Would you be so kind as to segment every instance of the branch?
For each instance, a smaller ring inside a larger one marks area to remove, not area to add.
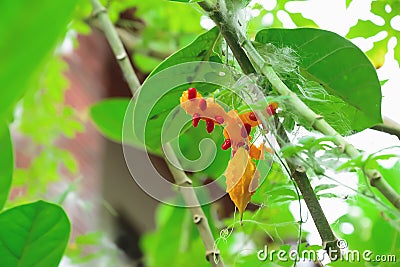
[[[309,180],[303,168],[288,162],[288,166],[292,176],[300,190],[320,235],[324,247],[328,252],[332,249],[336,250],[339,254],[340,250],[337,246],[337,239],[334,234],[319,203],[319,202],[312,188]],[[235,29],[233,25],[224,20],[222,15],[218,9],[211,6],[205,1],[197,3],[208,13],[209,16],[216,24],[220,28],[221,32],[229,46],[233,52],[242,69],[245,74],[255,73],[256,72],[245,52],[240,45],[236,36]],[[276,138],[279,140],[285,140],[288,142],[289,140],[283,128],[278,126],[277,129],[283,129],[277,133],[281,138]]]
[[[396,137],[400,139],[400,125],[396,122],[389,118],[385,117],[383,117],[383,124],[375,125],[377,126],[372,127],[372,129],[387,133],[393,135],[398,136]]]
[[[198,3],[209,15],[220,28],[230,32],[232,34],[224,35],[231,47],[237,47],[239,44],[247,54],[249,60],[254,63],[257,70],[266,77],[278,93],[283,96],[288,96],[288,104],[295,110],[297,114],[310,123],[314,129],[319,131],[325,135],[336,137],[336,145],[342,148],[345,153],[351,158],[356,158],[362,154],[350,143],[349,143],[319,115],[313,111],[293,92],[285,85],[275,72],[271,65],[267,64],[249,40],[243,35],[239,29],[235,26],[237,22],[230,20],[231,16],[224,18],[218,10],[221,6],[215,8],[205,1]],[[395,207],[400,211],[400,196],[384,179],[380,173],[376,170],[364,170],[365,175],[369,178],[370,184],[380,191],[392,204]],[[223,0],[217,3],[222,6],[225,2]]]
[[[231,24],[227,24],[217,23],[217,21],[222,22],[223,20],[223,16],[221,12],[215,8],[205,1],[197,3],[206,11],[208,16],[214,21],[219,28],[221,33],[224,37],[228,44],[234,56],[237,60],[242,70],[245,74],[255,73],[256,72],[254,68],[249,59],[241,47],[238,42],[230,42],[229,40],[236,40],[235,34],[236,36],[235,30],[233,29]]]
[[[180,191],[185,201],[190,207],[194,222],[198,228],[200,236],[206,249],[206,257],[213,267],[223,267],[224,265],[218,251],[214,246],[215,242],[213,237],[206,217],[200,205],[194,190],[191,185],[191,181],[184,172],[176,168],[170,164],[167,158],[173,159],[175,163],[178,162],[176,157],[170,145],[166,143],[165,147],[165,158],[176,184],[180,186]],[[105,8],[100,4],[99,0],[90,0],[93,8],[93,15],[99,19],[107,39],[111,46],[115,56],[117,59],[124,76],[133,95],[141,85],[135,73],[120,39],[113,25],[108,16]]]
[[[93,16],[99,19],[101,26],[108,41],[111,47],[121,69],[123,73],[125,79],[133,95],[134,95],[140,85],[140,83],[133,69],[127,53],[122,43],[114,26],[108,16],[107,11],[101,4],[98,0],[90,0],[93,8]]]
[[[304,200],[309,210],[323,243],[322,248],[329,252],[328,255],[338,258],[340,254],[340,249],[338,246],[338,240],[334,234],[327,220],[321,207],[317,197],[311,185],[306,173],[306,169],[302,166],[295,164],[296,160],[294,158],[290,158],[286,160],[289,168],[292,172],[292,176],[300,190]],[[278,124],[277,129],[278,136],[281,136],[277,140],[280,146],[282,147],[290,142],[290,141],[284,129],[280,123],[278,119],[276,119],[274,124]]]
[[[179,190],[184,198],[185,203],[190,203],[189,209],[193,217],[193,220],[197,227],[202,238],[203,243],[206,250],[206,257],[209,262],[214,266],[218,266],[222,267],[224,265],[220,257],[219,251],[215,247],[215,242],[212,235],[207,219],[203,211],[200,206],[199,202],[197,198],[190,179],[186,176],[185,172],[173,166],[170,162],[178,163],[179,162],[170,144],[168,142],[164,147],[164,151],[166,156],[171,160],[167,162],[168,166],[175,180],[175,183],[179,186]]]
[[[332,127],[325,121],[323,117],[317,114],[301,101],[299,97],[286,86],[281,80],[270,65],[266,64],[261,56],[254,47],[251,42],[243,39],[242,45],[263,75],[267,78],[280,95],[285,96],[289,96],[288,101],[290,106],[295,110],[297,114],[310,123],[314,129],[319,131],[325,135],[336,137],[335,144],[342,148],[345,153],[351,158],[358,158],[361,154],[353,145],[349,143]],[[376,188],[391,202],[393,206],[400,210],[400,197],[388,183],[384,179],[380,173],[376,170],[370,170],[364,170],[365,175],[369,178],[370,184]]]

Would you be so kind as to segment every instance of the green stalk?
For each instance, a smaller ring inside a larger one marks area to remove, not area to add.
[[[289,162],[295,162],[289,159],[288,166],[290,170],[290,174],[293,178],[300,190],[316,226],[323,244],[323,248],[329,251],[335,250],[338,254],[340,251],[337,245],[337,240],[329,224],[317,198],[312,188],[309,180],[303,168],[295,165]],[[207,13],[220,29],[223,36],[234,54],[242,69],[245,74],[255,73],[256,71],[242,47],[240,46],[235,28],[232,24],[225,20],[223,16],[218,9],[213,7],[206,1],[198,3]],[[276,129],[283,129],[277,133],[282,138],[277,138],[279,143],[282,139],[285,142],[289,140],[286,133],[281,126]],[[280,145],[284,145],[281,142]]]
[[[97,18],[101,24],[101,27],[111,47],[121,69],[123,73],[125,79],[133,95],[134,95],[140,85],[140,83],[135,73],[123,44],[118,35],[118,34],[107,13],[107,11],[101,4],[98,0],[90,0],[91,4],[93,8],[93,16]]]
[[[214,266],[223,267],[224,265],[220,256],[219,252],[215,246],[215,242],[213,238],[212,233],[205,215],[196,196],[196,194],[192,186],[192,182],[183,171],[170,164],[170,162],[178,163],[179,161],[176,156],[170,144],[168,142],[164,147],[164,152],[167,157],[170,161],[166,160],[169,168],[175,180],[175,183],[180,186],[179,189],[184,199],[185,203],[190,203],[189,209],[192,215],[194,222],[197,226],[205,248],[206,250],[206,257],[213,267]]]
[[[295,110],[297,114],[310,123],[311,126],[316,130],[328,136],[332,136],[336,137],[335,144],[342,148],[344,153],[346,153],[352,159],[359,157],[361,154],[353,145],[349,143],[332,127],[325,121],[323,117],[317,114],[313,111],[293,92],[284,84],[270,65],[266,64],[261,56],[254,47],[250,41],[246,40],[241,43],[244,49],[260,71],[270,82],[278,93],[283,96],[288,96],[288,104]],[[369,178],[370,184],[378,190],[391,202],[393,206],[400,210],[400,195],[391,187],[377,170],[367,169],[363,170],[365,175]]]
[[[218,10],[223,6],[226,8],[226,3],[222,0],[217,2],[218,8],[211,5],[206,1],[198,3],[209,15],[220,28],[231,33],[228,35],[224,35],[231,47],[235,47],[240,46],[247,54],[248,60],[252,62],[257,70],[266,77],[278,93],[283,96],[288,96],[288,103],[296,113],[309,123],[314,129],[328,136],[336,136],[336,145],[342,148],[344,152],[351,158],[359,157],[361,154],[353,145],[349,143],[319,115],[314,112],[293,92],[283,83],[274,70],[271,65],[267,64],[249,40],[241,32],[236,25],[237,21],[232,21],[229,16],[224,17]],[[365,174],[369,179],[371,185],[381,192],[392,204],[395,207],[400,211],[400,195],[388,184],[377,170],[363,170]]]
[[[196,225],[206,250],[206,258],[213,267],[223,267],[224,265],[220,256],[219,252],[214,245],[215,243],[208,221],[200,205],[190,180],[183,171],[176,168],[170,164],[167,158],[171,159],[175,162],[178,162],[177,158],[169,144],[165,144],[165,158],[176,184],[180,186],[180,191],[186,203],[189,204],[191,213],[193,217],[193,221]],[[93,15],[99,19],[101,26],[112,49],[130,89],[133,95],[141,85],[135,73],[120,39],[113,25],[108,16],[107,11],[98,0],[90,0],[93,8]]]

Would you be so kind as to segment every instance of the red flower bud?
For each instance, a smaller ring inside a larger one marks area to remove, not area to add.
[[[214,129],[214,121],[211,119],[206,119],[206,129],[208,133],[211,133]]]
[[[241,135],[243,138],[247,138],[251,130],[251,125],[246,123],[245,123],[242,128],[241,131]]]
[[[189,88],[188,91],[188,97],[189,101],[191,99],[193,99],[197,97],[197,92],[196,88]]]
[[[222,145],[221,148],[224,150],[226,150],[231,147],[231,141],[230,139],[226,139]]]
[[[267,111],[268,115],[272,116],[276,114],[275,110],[272,105],[268,105],[266,108],[266,113]]]
[[[249,115],[249,119],[253,121],[257,121],[257,118],[254,112],[251,112]]]
[[[197,127],[200,120],[200,115],[197,113],[196,112],[193,116],[192,121],[192,125],[195,127]]]
[[[215,121],[220,124],[224,123],[224,118],[221,116],[215,116]]]
[[[199,107],[203,112],[207,107],[207,103],[205,99],[203,97],[202,99],[200,99],[199,103]]]

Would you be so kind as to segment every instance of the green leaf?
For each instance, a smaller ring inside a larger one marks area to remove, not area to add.
[[[170,0],[168,1],[174,2],[178,2],[189,3],[193,3],[203,1],[201,0]]]
[[[106,137],[116,142],[130,145],[136,148],[144,150],[144,145],[136,137],[133,133],[132,128],[133,105],[129,105],[131,99],[125,98],[111,98],[99,102],[91,106],[90,111],[90,115],[93,121],[101,133]],[[160,154],[160,151],[152,150],[147,151],[154,154]]]
[[[282,153],[282,157],[287,158],[293,157],[294,156],[298,153],[304,150],[305,150],[305,148],[301,146],[293,145],[288,145],[282,148],[281,148],[280,152]]]
[[[349,211],[335,222],[331,224],[335,233],[337,233],[339,238],[346,241],[349,250],[358,250],[362,259],[362,253],[366,250],[370,250],[373,254],[371,257],[372,260],[377,255],[398,255],[398,249],[400,246],[400,239],[399,234],[393,226],[398,225],[398,221],[391,222],[380,208],[380,206],[366,198],[358,195],[354,199],[350,198],[348,202],[350,203]],[[361,261],[352,261],[349,266],[363,267],[366,266],[366,262],[362,260]],[[342,230],[343,223],[353,227],[354,231],[348,232]],[[328,265],[342,267],[344,262],[344,261],[336,261],[335,263],[331,263]],[[372,266],[379,263],[373,261],[369,263]],[[396,264],[392,264],[392,266],[396,266]]]
[[[56,205],[42,201],[18,206],[8,210],[0,214],[0,266],[14,267],[27,267],[58,266],[65,249],[68,242],[70,231],[70,223],[63,209]]]
[[[347,38],[351,38],[364,37],[366,38],[374,36],[382,31],[382,28],[369,20],[359,20],[359,22],[354,26],[350,28],[349,32],[346,36]]]
[[[0,148],[1,146],[0,153],[0,210],[3,208],[7,200],[11,186],[14,168],[14,158],[13,151],[12,142],[8,126],[3,122],[0,121]]]
[[[352,27],[346,37],[350,38],[354,38],[362,36],[363,37],[370,37],[374,36],[383,30],[381,26],[379,26],[368,20],[368,21],[359,20],[359,21],[356,25]],[[388,46],[389,36],[379,41],[374,42],[373,47],[365,53],[372,62],[376,69],[380,68],[384,63],[385,56],[388,50]]]
[[[146,54],[135,53],[133,56],[133,61],[134,61],[136,66],[143,72],[145,73],[149,73],[159,65],[161,61],[160,59],[145,55]]]
[[[162,90],[151,85],[152,77],[157,73],[172,66],[183,63],[197,61],[215,61],[220,62],[219,56],[215,51],[219,50],[220,36],[219,29],[216,27],[197,37],[192,43],[173,54],[164,61],[152,72],[147,80],[143,84],[142,89],[136,99],[134,110],[134,131],[139,140],[146,143],[147,146],[158,151],[161,146],[161,134],[165,121],[173,109],[177,107],[176,113],[173,118],[169,117],[172,124],[171,128],[175,128],[173,124],[178,124],[180,120],[187,120],[188,116],[179,108],[179,100],[183,91],[190,87],[196,87],[199,92],[204,95],[216,90],[217,86],[205,83],[190,83],[181,85],[174,88],[167,88]],[[196,77],[196,71],[192,74]],[[143,126],[145,126],[144,133],[143,133]],[[170,136],[171,139],[177,136]],[[167,77],[162,78],[167,79]],[[165,92],[162,91],[169,90]]]
[[[112,140],[117,142],[122,143],[122,138],[123,124],[125,116],[126,111],[128,107],[130,99],[126,98],[114,98],[101,101],[95,104],[90,107],[90,115],[92,119],[98,128],[101,133],[106,137]]]
[[[301,27],[308,27],[317,28],[318,26],[313,20],[303,17],[304,16],[300,13],[288,13],[291,18],[296,25],[296,26]]]
[[[346,8],[348,8],[350,4],[352,1],[353,0],[346,0]]]
[[[182,168],[188,171],[203,165],[210,161],[210,160],[215,152],[215,156],[210,165],[201,172],[212,178],[217,178],[221,176],[225,170],[230,158],[230,151],[226,151],[222,150],[221,145],[225,140],[222,132],[224,128],[216,126],[214,131],[210,134],[207,133],[205,129],[205,124],[202,120],[197,128],[191,127],[183,134],[179,138],[180,149],[183,156],[190,161],[182,161]],[[213,142],[201,142],[208,138],[210,138]],[[200,162],[196,160],[201,159]]]
[[[0,102],[2,109],[0,113],[0,117],[7,118],[9,117],[15,104],[22,96],[27,88],[28,82],[37,68],[49,54],[54,47],[61,34],[65,32],[77,0],[62,0],[58,1],[46,0],[36,2],[19,0],[12,1],[0,1],[0,10],[7,10],[7,12],[0,17],[0,35],[0,50],[4,51],[0,63],[0,81],[5,89],[1,91]]]
[[[212,60],[216,55],[214,49],[218,50],[217,45],[220,40],[220,35],[219,30],[216,26],[210,30],[200,35],[191,43],[185,47],[170,56],[161,63],[150,75],[150,77],[163,70],[169,67],[182,63],[196,61]]]
[[[332,32],[316,29],[302,28],[298,29],[265,29],[257,33],[256,41],[264,44],[271,43],[278,47],[289,47],[294,49],[299,58],[300,75],[312,82],[321,87],[334,99],[322,100],[323,95],[317,97],[317,101],[305,98],[305,102],[310,105],[313,110],[324,116],[328,123],[332,123],[334,128],[342,134],[348,134],[352,131],[360,131],[381,122],[381,94],[380,85],[375,68],[359,48],[346,39]],[[298,84],[292,84],[291,88],[299,93]],[[303,88],[304,93],[308,93],[309,88]]]
[[[387,36],[382,40],[378,41],[374,43],[374,47],[367,52],[367,54],[377,68],[381,67],[384,63],[385,58],[384,57],[388,50],[387,48],[389,40],[394,37],[398,40],[397,47],[399,46],[400,32],[392,27],[392,20],[399,14],[400,10],[400,2],[396,1],[371,1],[371,13],[382,18],[384,21],[384,25],[377,25],[370,21],[359,20],[357,24],[351,28],[347,36],[348,38],[363,37],[367,38],[373,36],[380,32],[386,32]],[[400,59],[400,54],[396,52],[396,46],[395,49],[395,59],[399,61]],[[391,10],[387,10],[387,6],[389,6]]]

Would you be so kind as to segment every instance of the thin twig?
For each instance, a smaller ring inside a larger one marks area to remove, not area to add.
[[[171,160],[167,162],[168,166],[174,178],[177,185],[179,185],[179,189],[184,199],[185,203],[190,203],[189,209],[193,217],[193,220],[197,227],[202,238],[203,243],[206,250],[206,259],[210,262],[212,266],[224,266],[224,265],[220,257],[219,251],[215,247],[215,242],[213,237],[206,217],[203,211],[200,206],[198,199],[194,190],[192,186],[192,183],[185,173],[185,172],[172,165],[170,162],[178,163],[179,162],[170,144],[168,143],[163,146],[165,155]]]
[[[114,26],[108,16],[107,11],[101,4],[98,0],[90,0],[93,8],[93,16],[97,18],[100,21],[102,29],[111,47],[121,69],[123,73],[125,79],[133,95],[134,95],[140,85],[140,83],[133,69],[127,53],[122,43]]]
[[[375,126],[372,127],[372,129],[387,133],[393,135],[397,136],[398,139],[400,139],[400,124],[387,117],[383,117],[383,124],[379,124]]]
[[[185,201],[188,205],[193,217],[193,220],[197,227],[201,238],[204,244],[206,251],[206,257],[213,267],[224,267],[223,263],[218,251],[215,247],[215,242],[207,219],[200,205],[197,197],[189,179],[184,172],[176,168],[170,164],[167,158],[171,159],[175,162],[178,162],[177,158],[169,144],[164,145],[166,158],[165,158],[176,184],[180,186],[180,191]],[[107,39],[111,46],[115,56],[117,59],[124,76],[133,95],[141,85],[135,73],[120,39],[113,25],[108,16],[106,9],[102,6],[98,0],[90,0],[93,7],[93,15],[99,19]]]

